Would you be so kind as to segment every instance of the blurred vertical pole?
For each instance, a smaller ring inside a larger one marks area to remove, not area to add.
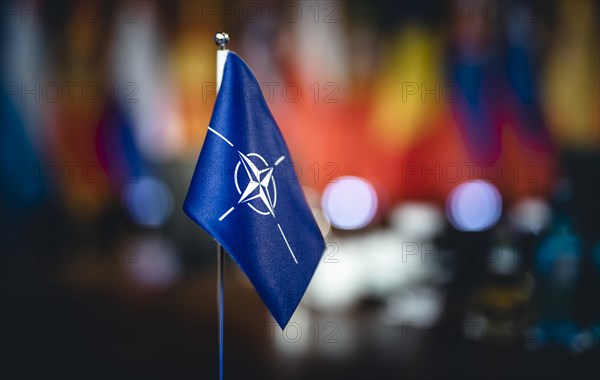
[[[217,243],[217,295],[218,317],[219,352],[219,379],[223,380],[223,349],[224,341],[223,337],[224,325],[224,306],[223,302],[224,298],[224,259],[225,253],[223,247]],[[217,95],[220,88],[225,64],[227,58],[228,50],[226,47],[229,42],[229,37],[227,33],[223,32],[218,32],[215,36],[214,40],[218,47],[217,54],[217,64],[216,89]]]
[[[219,346],[219,379],[223,380],[223,343],[224,319],[224,307],[223,303],[224,293],[224,250],[222,246],[217,243],[217,293],[218,315],[218,324]]]

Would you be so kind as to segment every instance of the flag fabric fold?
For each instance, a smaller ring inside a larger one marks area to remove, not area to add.
[[[319,262],[325,246],[323,238],[303,194],[284,140],[262,94],[261,89],[251,70],[241,58],[230,51],[224,68],[223,77],[204,144],[197,163],[183,207],[186,214],[220,243],[249,279],[281,328],[285,328],[301,299]]]

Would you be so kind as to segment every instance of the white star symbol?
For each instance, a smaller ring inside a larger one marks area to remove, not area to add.
[[[259,170],[254,163],[247,158],[249,157],[238,151],[239,156],[249,178],[249,182],[246,188],[243,192],[237,204],[245,203],[258,198],[263,202],[273,217],[275,217],[271,198],[268,189],[269,184],[271,180],[273,171],[273,167],[269,167]]]
[[[271,181],[273,178],[273,187],[275,187],[275,181],[273,177],[273,169],[285,159],[285,156],[281,156],[274,162],[273,166],[260,170],[256,166],[246,155],[238,151],[239,156],[249,178],[249,182],[243,193],[239,189],[237,181],[237,165],[234,176],[237,189],[241,196],[237,204],[245,203],[249,205],[253,210],[261,214],[266,215],[252,206],[249,202],[257,198],[261,200],[275,219],[274,206],[268,188]],[[294,262],[298,265],[298,261],[279,223],[277,223],[278,229],[291,255]],[[227,138],[209,126],[208,130],[214,134],[230,146],[235,146]],[[236,207],[232,206],[218,218],[219,222],[223,221]],[[261,157],[261,160],[267,165],[266,161]]]

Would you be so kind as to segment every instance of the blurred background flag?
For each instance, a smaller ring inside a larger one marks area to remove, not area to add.
[[[230,51],[225,65],[222,82],[204,144],[183,206],[186,213],[223,246],[248,277],[280,326],[285,328],[301,299],[317,266],[325,247],[323,238],[308,206],[292,165],[292,159],[277,125],[267,106],[258,83],[250,69],[239,56]]]

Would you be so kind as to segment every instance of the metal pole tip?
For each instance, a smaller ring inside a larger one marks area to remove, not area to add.
[[[225,50],[227,45],[230,41],[229,35],[225,32],[219,32],[215,34],[214,41],[217,46],[218,46],[219,50]]]

